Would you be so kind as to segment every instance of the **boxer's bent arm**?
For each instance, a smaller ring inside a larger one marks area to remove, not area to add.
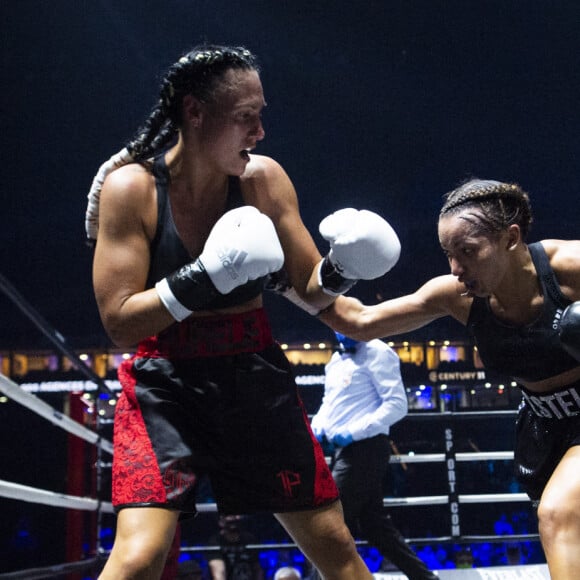
[[[467,319],[471,299],[460,296],[456,291],[457,282],[452,275],[436,277],[429,281],[414,293],[388,300],[372,306],[365,305],[355,298],[340,296],[327,311],[320,312],[319,318],[334,330],[338,331],[354,339],[366,341],[376,338],[383,338],[416,330],[444,316],[450,315],[464,325]]]
[[[304,224],[300,215],[298,197],[293,184],[283,168],[274,160],[268,157],[251,154],[252,162],[242,180],[242,187],[246,201],[254,205],[271,218],[274,224],[284,252],[284,267],[291,285],[301,299],[307,303],[317,312],[327,307],[333,302],[334,298],[325,294],[318,285],[317,270],[322,257],[311,235]]]
[[[154,196],[148,195],[151,176],[141,168],[135,169],[131,165],[112,173],[103,186],[100,204],[100,225],[93,263],[93,282],[96,300],[104,327],[115,344],[124,347],[132,346],[144,338],[159,332],[173,323],[173,318],[161,302],[155,289],[145,290],[149,266],[149,238],[146,230],[144,214],[151,203],[155,203]]]

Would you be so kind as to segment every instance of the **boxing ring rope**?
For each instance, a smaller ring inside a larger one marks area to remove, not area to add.
[[[0,373],[0,391],[11,399],[39,415],[53,424],[97,447],[97,483],[96,496],[101,497],[101,457],[103,452],[113,454],[113,444],[98,434],[99,427],[98,418],[95,432],[74,421],[35,396],[25,391],[18,385]],[[0,289],[55,347],[57,351],[67,358],[80,373],[96,384],[99,391],[116,397],[103,379],[82,361],[69,346],[62,334],[54,328],[33,308],[10,282],[0,272]],[[11,482],[0,480],[0,496],[7,498],[65,508],[97,512],[99,529],[101,514],[114,511],[110,502],[103,502],[99,499],[77,497],[34,488]],[[76,562],[4,574],[0,574],[2,580],[15,579],[31,580],[91,569],[100,561],[99,554],[97,558]]]
[[[52,407],[34,395],[25,391],[17,384],[12,381],[2,374],[0,374],[0,391],[11,399],[46,419],[53,424],[74,435],[81,438],[89,443],[96,445],[105,451],[111,454],[113,453],[113,447],[112,443],[103,438],[92,430],[88,429]]]
[[[33,323],[50,341],[57,349],[61,353],[75,366],[75,369],[82,373],[90,380],[96,383],[99,389],[107,393],[112,396],[116,396],[109,388],[104,380],[81,360],[74,351],[70,348],[62,334],[50,325],[25,299],[9,281],[0,273],[0,288],[4,293]]]
[[[0,391],[14,401],[27,408],[56,426],[112,455],[113,451],[112,443],[52,407],[34,395],[25,391],[18,385],[0,373]],[[113,513],[113,508],[111,502],[104,502],[97,499],[70,495],[32,487],[0,479],[0,497],[61,508],[90,511],[100,513]],[[89,570],[96,566],[100,561],[99,557],[91,559],[41,568],[23,570],[18,572],[0,573],[0,580],[31,580],[43,578],[47,578]]]
[[[97,499],[69,495],[36,488],[3,480],[0,480],[0,497],[57,507],[91,511],[101,510],[106,513],[113,513],[112,503],[108,502],[102,502]]]
[[[71,419],[35,396],[23,390],[19,386],[0,373],[0,391],[13,400],[19,403],[60,428],[90,443],[98,446],[103,450],[111,454],[114,452],[112,443],[102,438],[96,433]],[[77,497],[34,488],[11,482],[0,480],[0,497],[8,498],[54,506],[95,511],[99,508],[112,512],[112,505],[93,499]]]

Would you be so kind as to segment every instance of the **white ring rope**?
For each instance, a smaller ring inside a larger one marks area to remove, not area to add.
[[[113,453],[113,447],[112,443],[102,438],[96,433],[78,423],[55,409],[34,395],[25,391],[17,384],[13,382],[4,375],[0,374],[0,389],[5,395],[36,413],[64,430],[81,438],[88,442],[98,446],[105,451],[111,454]]]
[[[48,578],[61,578],[66,574],[79,573],[85,571],[91,571],[100,562],[97,557],[92,559],[79,561],[79,562],[60,564],[39,568],[34,568],[12,572],[4,573],[0,573],[0,580],[38,580]]]
[[[96,511],[99,507],[107,513],[113,513],[112,503],[106,502],[100,502],[94,499],[67,495],[34,488],[11,482],[0,480],[0,496],[15,499],[59,507]],[[529,497],[524,493],[501,493],[499,494],[466,494],[458,496],[458,501],[463,504],[492,503],[529,502]],[[390,498],[383,498],[384,507],[447,505],[450,498],[446,495],[429,496]],[[215,503],[201,503],[196,506],[197,511],[201,513],[217,513],[217,507]]]
[[[93,499],[77,497],[34,488],[11,482],[0,480],[0,496],[32,502],[61,507],[96,511],[100,507],[107,513],[113,513],[112,503],[106,502],[99,502]],[[458,499],[459,503],[467,504],[484,503],[530,502],[529,497],[524,493],[500,493],[498,494],[459,494]],[[447,505],[450,498],[446,495],[429,496],[390,498],[383,498],[384,507]],[[201,503],[196,506],[197,511],[201,513],[217,513],[217,507],[215,503]]]
[[[470,461],[505,460],[511,460],[515,457],[513,451],[500,451],[496,452],[462,452],[455,455],[456,461],[461,462]],[[435,454],[419,454],[391,455],[389,463],[412,463],[435,462],[445,462],[447,459],[444,453],[439,453]]]
[[[113,508],[111,502],[101,502],[95,499],[64,494],[36,488],[2,480],[0,480],[0,496],[3,497],[52,506],[74,509],[92,511],[96,511],[100,509],[104,512],[109,513],[113,513]]]
[[[469,504],[480,503],[491,503],[495,502],[504,503],[512,502],[531,501],[526,493],[499,493],[497,494],[466,494],[457,496],[459,503]],[[384,498],[383,503],[385,507],[390,506],[427,505],[443,505],[449,503],[449,495],[438,495],[436,496],[404,497],[398,498]]]

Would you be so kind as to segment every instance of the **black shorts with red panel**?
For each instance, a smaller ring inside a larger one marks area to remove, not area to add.
[[[202,475],[208,475],[219,511],[224,514],[297,511],[320,507],[338,499],[338,493],[320,446],[312,434],[306,412],[299,396],[291,366],[281,349],[273,340],[265,312],[260,309],[242,314],[190,319],[141,344],[135,356],[119,368],[122,390],[115,416],[113,475],[113,504],[117,510],[127,507],[159,506],[195,514],[196,488]]]

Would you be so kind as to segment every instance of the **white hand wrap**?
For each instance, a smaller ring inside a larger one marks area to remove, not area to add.
[[[265,287],[265,289],[283,296],[288,300],[299,307],[310,315],[317,316],[320,312],[320,310],[306,302],[301,298],[291,284],[285,269],[281,269],[280,271],[270,274],[269,279]]]
[[[98,234],[99,222],[99,204],[102,187],[107,176],[116,169],[133,161],[133,158],[126,147],[115,154],[108,160],[100,166],[92,182],[88,197],[88,201],[85,219],[85,228],[88,239],[96,240]]]
[[[164,278],[155,284],[155,288],[162,303],[176,321],[181,322],[191,315],[193,311],[185,307],[177,298],[172,291],[167,278]]]

